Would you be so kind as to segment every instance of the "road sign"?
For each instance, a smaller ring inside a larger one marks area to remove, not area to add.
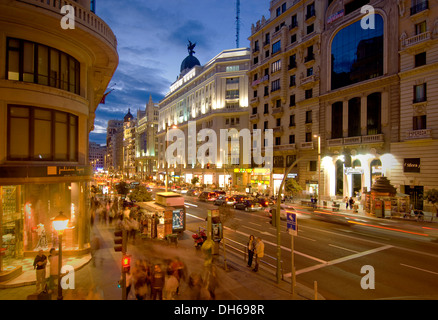
[[[287,212],[287,230],[289,233],[290,234],[294,236],[297,236],[298,226],[297,227],[297,222],[296,213],[291,212]]]

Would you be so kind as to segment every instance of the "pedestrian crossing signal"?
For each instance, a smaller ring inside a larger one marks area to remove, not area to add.
[[[122,263],[122,268],[123,272],[129,272],[130,268],[130,258],[129,256],[125,256],[124,258],[123,256]]]
[[[114,232],[114,236],[115,236],[114,240],[114,244],[117,244],[114,246],[114,250],[117,252],[119,252],[123,250],[123,232],[122,230],[118,230]]]

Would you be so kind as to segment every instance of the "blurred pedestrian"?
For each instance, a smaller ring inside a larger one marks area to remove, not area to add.
[[[176,276],[177,272],[171,269],[168,270],[168,275],[165,279],[165,282],[163,290],[164,300],[174,300],[176,295],[179,284],[178,280]]]
[[[255,240],[254,235],[250,235],[249,238],[249,240],[247,244],[248,256],[248,261],[247,265],[248,267],[252,267],[252,263],[254,254],[255,246]]]
[[[39,250],[37,255],[34,260],[33,266],[36,271],[36,293],[40,293],[45,290],[46,270],[47,261],[47,257],[43,254],[43,250]]]
[[[141,261],[137,260],[133,269],[131,281],[133,281],[136,299],[139,300],[146,300],[148,291],[148,282],[149,282],[147,270],[144,267]]]
[[[99,237],[95,234],[94,234],[90,244],[90,249],[92,264],[94,268],[96,265],[96,261],[99,256],[100,245],[100,241]],[[100,257],[100,265],[104,264],[103,263],[103,258]]]
[[[218,282],[217,272],[216,267],[217,266],[213,265],[209,268],[205,282],[205,286],[209,293],[211,299],[215,300],[216,298],[215,292]]]
[[[348,209],[349,204],[349,200],[347,196],[344,198],[344,202],[346,203],[346,209]]]
[[[349,201],[350,209],[353,209],[353,206],[355,202],[353,198],[354,197],[350,197]]]
[[[150,278],[151,280],[151,300],[156,300],[157,296],[159,300],[163,300],[163,291],[165,279],[165,276],[159,264],[155,264]]]
[[[49,276],[48,289],[49,289],[48,293],[52,293],[55,289],[55,280],[56,278],[59,282],[58,277],[59,257],[56,253],[56,250],[52,247],[49,252],[50,254],[48,258],[49,263],[50,267],[49,269],[50,273]]]
[[[259,267],[260,260],[264,255],[264,244],[261,238],[259,236],[256,241],[255,254],[255,267],[252,271],[257,272]]]
[[[188,285],[190,289],[190,300],[210,300],[210,294],[206,287],[204,285],[201,275],[198,273],[192,273],[189,278],[188,281]]]

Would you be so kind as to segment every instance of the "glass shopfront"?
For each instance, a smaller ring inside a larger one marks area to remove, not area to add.
[[[12,259],[19,259],[29,255],[33,255],[40,249],[47,251],[53,247],[58,248],[58,236],[52,225],[53,219],[62,211],[69,219],[69,225],[63,236],[63,246],[65,251],[75,251],[88,248],[90,240],[90,220],[88,214],[88,186],[86,182],[69,182],[65,183],[12,185],[0,186],[2,209],[2,216],[1,223],[2,233],[1,246],[5,253],[3,257],[5,266]]]

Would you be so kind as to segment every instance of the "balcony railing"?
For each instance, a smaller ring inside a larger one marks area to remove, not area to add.
[[[429,1],[427,0],[424,1],[410,8],[410,12],[411,16],[426,10],[429,9]]]
[[[313,142],[301,142],[300,145],[300,149],[313,149],[314,147],[314,146]]]
[[[431,139],[432,137],[432,130],[430,129],[422,129],[420,130],[412,130],[406,131],[406,140],[427,139]]]
[[[84,26],[87,30],[91,30],[95,32],[104,38],[113,48],[117,49],[117,40],[114,34],[108,25],[88,8],[81,7],[77,2],[70,0],[47,0],[43,1],[39,0],[15,0],[18,2],[30,4],[30,5],[45,9],[62,16],[60,12],[62,7],[65,5],[69,5],[74,8],[75,18],[75,22],[79,24]]]
[[[352,137],[344,138],[344,145],[361,144],[362,140],[362,137],[360,136],[356,136],[358,137]]]
[[[431,39],[431,32],[429,31],[427,32],[425,32],[406,39],[402,42],[402,46],[404,47],[408,47],[416,45],[425,41],[427,41]]]
[[[384,142],[384,135],[382,134],[376,134],[378,135],[373,135],[363,136],[362,139],[362,143],[369,143]]]

